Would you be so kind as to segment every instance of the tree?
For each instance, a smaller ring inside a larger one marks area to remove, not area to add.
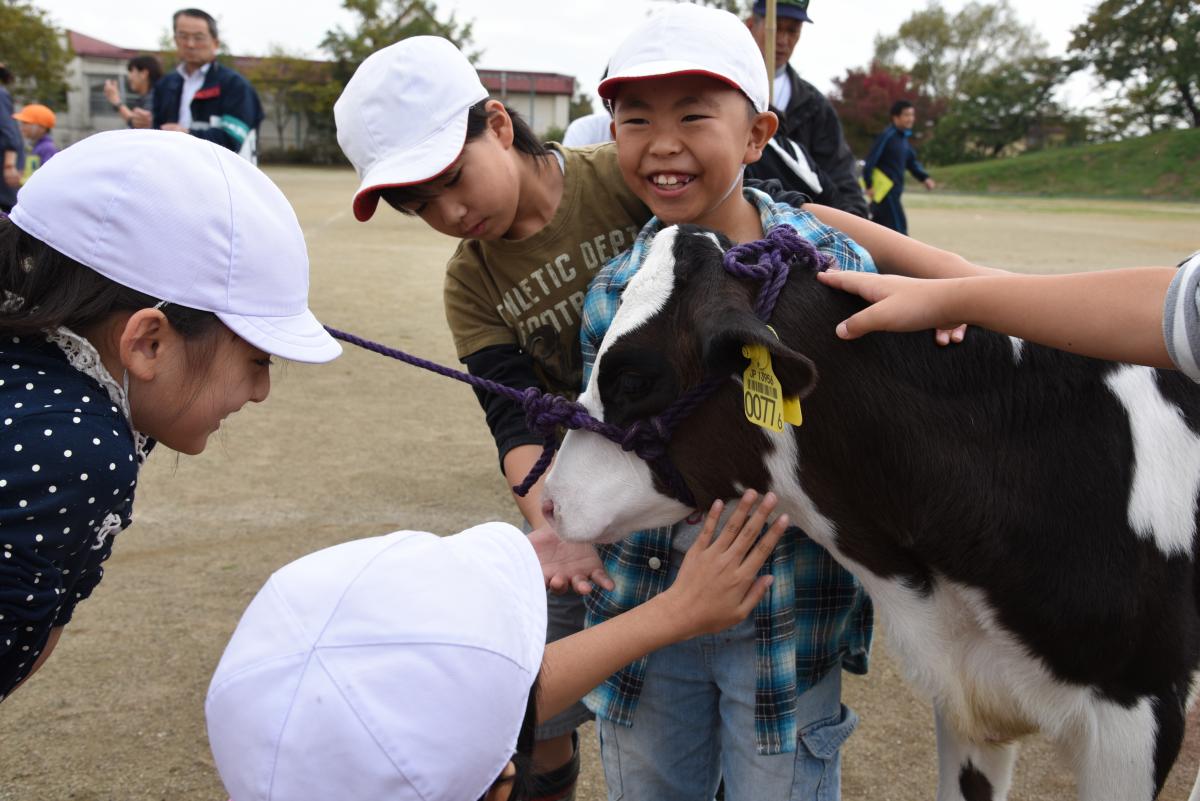
[[[588,94],[581,92],[576,86],[576,91],[569,104],[568,120],[573,121],[581,117],[594,113],[593,98]]]
[[[473,61],[477,54],[468,51],[472,37],[472,22],[460,23],[453,12],[445,21],[439,20],[436,3],[431,0],[343,0],[342,6],[358,16],[355,30],[347,31],[339,27],[328,31],[320,46],[334,59],[334,78],[343,87],[362,61],[373,52],[403,39],[421,35],[442,36],[453,43]]]
[[[1119,105],[1134,104],[1138,111],[1123,118],[1120,113],[1110,115],[1109,122],[1118,128],[1149,129],[1181,125],[1200,128],[1200,2],[1196,0],[1102,0],[1089,15],[1085,23],[1074,29],[1070,49],[1077,57],[1076,66],[1092,65],[1102,81],[1117,88]]]
[[[328,62],[313,61],[289,54],[276,45],[268,56],[258,59],[243,69],[244,74],[267,103],[270,110],[268,119],[275,125],[279,141],[284,143],[287,129],[294,122],[297,128],[295,146],[302,149],[314,139],[320,140],[333,131],[325,121],[338,94],[338,90],[330,91],[331,66]]]
[[[694,2],[695,4],[713,7],[729,11],[741,17],[748,14],[753,4],[753,0],[676,0],[676,2]]]
[[[1045,57],[1029,57],[972,77],[962,87],[963,97],[938,121],[936,144],[926,151],[930,161],[962,160],[972,157],[997,157],[1011,145],[1021,140],[1037,139],[1033,146],[1045,145],[1049,128],[1063,128],[1068,115],[1051,97],[1068,69],[1060,59]]]
[[[950,14],[935,0],[931,0],[930,6],[909,16],[893,36],[876,37],[874,60],[896,71],[907,72],[933,96],[952,101],[961,98],[967,84],[982,75],[1006,65],[1045,54],[1046,44],[1033,28],[1022,24],[1008,0],[998,0],[994,3],[968,2],[957,14]]]
[[[853,152],[865,155],[870,149],[876,137],[890,122],[890,108],[897,99],[906,99],[913,103],[917,114],[919,130],[929,130],[945,112],[945,102],[932,97],[907,74],[890,69],[876,62],[866,69],[849,69],[844,77],[834,80],[830,100],[838,114],[847,140]]]
[[[18,98],[31,102],[38,101],[61,108],[65,105],[66,94],[65,69],[71,55],[62,32],[53,26],[46,13],[27,0],[0,0],[0,60],[4,61],[15,77],[13,92]]]

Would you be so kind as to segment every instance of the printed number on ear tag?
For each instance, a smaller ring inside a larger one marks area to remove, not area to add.
[[[785,422],[797,427],[803,423],[799,397],[783,397],[781,386],[773,370],[771,355],[766,346],[759,344],[747,344],[742,347],[742,354],[751,361],[743,376],[743,402],[745,415],[749,421],[766,429],[778,432],[783,432]],[[774,335],[774,329],[768,326]]]

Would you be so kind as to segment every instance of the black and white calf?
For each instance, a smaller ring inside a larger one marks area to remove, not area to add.
[[[1083,801],[1149,801],[1158,793],[1178,753],[1200,656],[1196,560],[1197,498],[1200,481],[1200,391],[1180,374],[1081,358],[976,329],[957,347],[937,348],[931,334],[875,335],[849,344],[835,338],[835,324],[863,306],[860,300],[819,285],[810,269],[794,269],[771,318],[778,340],[751,311],[758,287],[725,273],[718,237],[688,226],[662,231],[623,298],[581,401],[595,417],[623,425],[652,416],[706,376],[730,376],[676,431],[668,453],[702,507],[751,487],[778,493],[780,508],[860,579],[888,624],[890,642],[913,683],[934,703],[940,771],[938,801],[1006,798],[1020,737],[1039,730],[1049,737],[1075,771]],[[596,434],[572,430],[564,442],[545,488],[562,537],[579,541],[616,541],[636,529],[671,524],[689,514],[645,464]],[[803,396],[804,424],[775,434],[746,422],[740,384],[746,343],[767,345],[784,392]]]

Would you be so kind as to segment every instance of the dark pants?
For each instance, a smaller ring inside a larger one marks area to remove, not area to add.
[[[901,191],[894,190],[889,192],[880,204],[872,203],[870,207],[872,221],[905,235],[908,234],[906,215],[900,201]]]

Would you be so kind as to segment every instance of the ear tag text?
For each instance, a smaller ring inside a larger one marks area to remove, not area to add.
[[[742,354],[751,361],[743,375],[743,404],[745,415],[750,422],[771,431],[783,432],[785,422],[795,425],[801,425],[802,419],[798,397],[784,399],[781,386],[773,370],[770,351],[762,344],[748,344],[742,346]]]

